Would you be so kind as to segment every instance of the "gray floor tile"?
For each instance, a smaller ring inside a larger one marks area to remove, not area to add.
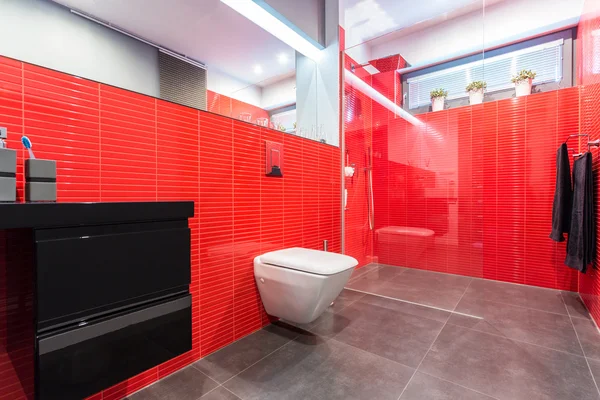
[[[589,366],[591,370],[591,372],[595,379],[596,384],[600,387],[600,360],[588,359]]]
[[[408,385],[400,400],[457,400],[494,400],[494,398],[471,390],[443,380],[434,377],[423,373],[417,372]]]
[[[574,318],[579,318],[592,319],[587,308],[583,302],[579,294],[574,292],[564,291],[561,294],[567,308],[569,315]]]
[[[514,400],[553,399],[569,400],[582,399],[598,399],[598,395],[585,359],[581,357],[503,338],[448,324],[444,328],[423,362],[419,370],[431,375],[444,379],[500,399]]]
[[[163,379],[151,386],[128,397],[129,400],[196,400],[220,385],[201,372],[190,366]]]
[[[342,309],[359,300],[365,296],[365,294],[360,292],[344,289],[340,294],[335,300],[333,305],[328,308],[329,311],[338,311]]]
[[[378,288],[391,279],[403,273],[407,269],[399,267],[381,267],[376,270],[369,272],[354,279],[349,282],[345,287],[366,292],[374,292]]]
[[[366,294],[354,304],[359,303],[389,310],[402,314],[410,315],[445,323],[449,317],[451,313],[433,308],[418,305],[375,295]],[[339,311],[335,312],[328,311],[315,322],[320,322],[311,326],[303,326],[302,328],[325,337],[331,338],[346,328],[356,316],[347,315],[350,311],[345,314]]]
[[[304,330],[310,330],[314,327],[332,318],[334,313],[343,309],[365,296],[365,294],[360,292],[344,289],[335,301],[333,305],[327,308],[321,316],[320,316],[313,322],[304,324],[300,324],[282,320],[284,322],[288,324]]]
[[[473,279],[464,297],[472,300],[476,299],[480,299],[508,304],[562,314],[568,314],[560,292],[556,290],[514,284],[480,279]]]
[[[381,295],[445,309],[452,310],[456,305],[464,293],[472,278],[462,276],[438,273],[414,269],[407,269],[406,271],[380,286],[376,288],[373,292]]]
[[[600,334],[593,321],[580,318],[573,318],[572,321],[584,351],[586,357],[600,360]]]
[[[454,313],[447,322],[483,332],[499,335],[511,339],[523,341],[579,355],[583,355],[578,339],[569,316],[513,306],[502,303],[489,302],[480,299],[462,298],[455,311],[484,319],[474,318]]]
[[[225,381],[261,359],[285,344],[298,335],[298,330],[290,329],[274,324],[272,324],[200,360],[192,365],[221,384]]]
[[[362,267],[354,270],[349,280],[350,281],[351,281],[369,272],[375,271],[379,268],[378,264],[372,263],[374,264],[369,264]]]
[[[326,399],[330,400],[341,399],[360,399],[397,400],[406,384],[412,375],[414,370],[336,341],[323,339],[316,336],[308,335],[296,339],[223,385],[244,400],[294,399]]]
[[[446,322],[451,314],[450,312],[445,311],[430,307],[422,306],[400,300],[394,300],[374,295],[367,294],[359,300],[359,302],[385,308],[405,314],[426,318],[441,322]]]
[[[365,303],[360,301],[337,313],[329,320],[315,327],[312,332],[327,337],[332,337],[339,341],[403,364],[412,367],[416,368],[423,358],[443,326],[443,322],[416,316],[387,308]]]
[[[202,400],[242,400],[228,390],[221,386],[201,397]]]

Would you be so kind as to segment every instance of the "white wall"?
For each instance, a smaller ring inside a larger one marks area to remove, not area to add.
[[[312,126],[322,126],[326,134],[327,143],[339,146],[339,115],[340,111],[339,102],[340,86],[339,67],[339,0],[326,0],[326,30],[325,34],[326,44],[325,48],[322,52],[322,58],[316,63],[298,53],[296,57],[297,103],[297,114],[298,128],[310,130]]]
[[[296,103],[296,77],[292,76],[273,83],[263,87],[262,90],[261,109],[262,108],[267,110],[289,105]]]
[[[262,88],[256,85],[251,85],[235,78],[227,74],[212,66],[207,66],[207,89],[259,107],[261,106],[262,92]]]
[[[462,56],[466,54],[516,41],[568,25],[577,24],[583,5],[583,0],[553,0],[550,5],[547,0],[512,0],[500,2],[485,8],[485,20],[480,12],[473,12],[408,35],[385,41],[377,39],[372,42],[370,58],[374,59],[400,53],[412,66],[422,66]]]
[[[69,10],[49,1],[39,0],[0,0],[0,55],[6,56],[34,64],[156,97],[159,97],[159,83],[158,54],[157,49],[73,14]]]

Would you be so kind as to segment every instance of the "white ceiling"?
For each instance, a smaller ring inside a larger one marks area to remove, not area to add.
[[[582,10],[584,0],[553,0],[550,7],[547,0],[485,0],[485,13],[482,7],[482,0],[422,0],[417,3],[412,0],[345,0],[346,46],[347,54],[360,64],[365,64],[371,60],[398,54],[404,57],[410,65],[416,68],[457,58],[469,54],[480,52],[485,48],[497,47],[568,27],[577,24]]]
[[[252,84],[281,75],[290,74],[295,68],[295,53],[293,49],[233,10],[218,0],[53,0],[63,5],[86,13],[117,26],[127,31],[150,41],[204,63],[210,72],[212,67],[248,84]],[[277,57],[282,53],[286,54],[289,61],[284,65],[280,64]],[[257,75],[253,69],[256,64],[261,65],[263,72]]]
[[[346,31],[346,48],[352,47],[381,36],[446,14],[464,9],[464,12],[470,12],[478,8],[483,10],[483,0],[423,0],[419,1],[411,0],[344,0],[344,27]],[[491,0],[487,0],[488,5]]]

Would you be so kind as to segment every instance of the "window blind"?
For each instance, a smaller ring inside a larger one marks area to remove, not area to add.
[[[487,84],[487,93],[508,89],[514,87],[511,78],[523,69],[532,70],[538,74],[532,83],[537,84],[561,81],[563,76],[563,51],[564,39],[557,40],[491,57],[429,73],[407,79],[409,95],[409,108],[413,109],[430,104],[430,92],[435,89],[442,88],[448,91],[448,100],[468,97],[465,88],[470,82],[484,80]]]

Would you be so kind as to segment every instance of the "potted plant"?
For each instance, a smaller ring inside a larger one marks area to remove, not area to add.
[[[482,81],[473,81],[465,88],[469,95],[470,105],[479,104],[483,103],[484,93],[487,86],[486,82]]]
[[[446,90],[442,89],[438,89],[430,91],[430,96],[432,104],[432,111],[440,111],[444,109],[444,105],[446,97],[447,97],[448,93]]]
[[[530,70],[521,70],[517,75],[512,77],[511,81],[515,84],[516,96],[518,97],[527,95],[531,94],[532,84],[533,79],[536,77],[536,73]]]

